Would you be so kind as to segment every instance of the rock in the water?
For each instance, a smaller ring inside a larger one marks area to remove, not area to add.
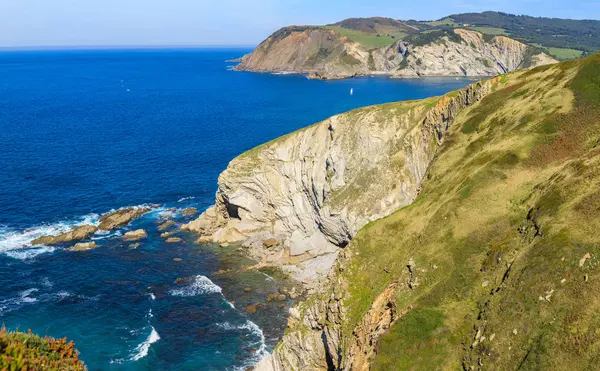
[[[130,244],[129,247],[131,249],[137,249],[140,245],[140,243],[133,243],[135,244]]]
[[[102,230],[109,231],[128,224],[135,219],[145,214],[152,209],[148,207],[128,207],[130,208],[125,208],[109,213],[105,214],[100,218],[100,222],[99,229]]]
[[[78,243],[71,247],[66,250],[70,251],[85,251],[97,248],[99,246],[94,242],[89,242],[87,243]]]
[[[260,303],[254,303],[256,304],[251,304],[246,307],[246,313],[251,314],[255,314],[260,307]]]
[[[139,230],[130,231],[126,232],[121,238],[125,241],[138,241],[144,239],[146,239],[148,236],[145,230],[143,229],[137,229]]]
[[[226,242],[225,243],[221,243],[220,246],[221,247],[225,248],[230,246],[230,244]]]
[[[195,208],[192,207],[188,208],[187,208],[182,211],[182,215],[185,216],[192,216],[197,214],[198,212],[199,211]]]
[[[164,239],[171,237],[176,232],[164,232],[160,234],[161,239],[162,238],[166,238]]]
[[[244,288],[244,291],[247,292],[251,292],[252,290],[252,288],[248,287]]]
[[[181,262],[184,260],[180,258],[174,258],[173,261],[176,262]]]
[[[60,234],[56,236],[42,236],[36,239],[31,242],[32,245],[55,245],[73,242],[74,241],[78,241],[86,239],[92,236],[96,232],[98,228],[94,226],[90,225],[84,225],[77,227],[73,227],[71,231]]]
[[[175,221],[169,220],[167,221],[159,226],[158,225],[158,230],[161,231],[165,231],[170,228],[176,225]]]
[[[287,299],[286,295],[282,294],[278,294],[280,295],[277,295],[277,300],[280,301],[285,301]]]
[[[181,238],[175,237],[171,237],[165,240],[166,243],[179,243],[183,241]]]

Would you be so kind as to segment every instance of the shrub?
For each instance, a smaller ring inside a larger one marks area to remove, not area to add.
[[[67,339],[56,339],[49,337],[40,337],[31,333],[31,330],[27,333],[17,332],[9,332],[3,327],[0,331],[0,370],[47,370],[51,371],[58,370],[65,370],[74,371],[87,370],[84,364],[78,357],[78,352],[74,347],[74,343],[65,341]]]

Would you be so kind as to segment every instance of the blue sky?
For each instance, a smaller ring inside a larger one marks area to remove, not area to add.
[[[400,19],[430,20],[454,13],[496,10],[517,14],[580,19],[600,19],[600,0],[430,0],[424,1],[378,0],[112,0],[0,0],[0,47],[48,46],[141,45],[255,45],[279,27],[292,24],[327,24],[349,17],[370,16],[385,16]]]

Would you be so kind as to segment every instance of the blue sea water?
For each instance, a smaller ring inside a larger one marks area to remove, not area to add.
[[[93,50],[0,52],[0,322],[8,327],[74,340],[90,370],[120,369],[203,370],[245,369],[272,348],[285,325],[285,308],[267,306],[255,315],[246,314],[244,309],[282,284],[281,280],[258,272],[219,276],[212,272],[244,260],[234,250],[225,256],[211,247],[195,245],[193,236],[185,235],[181,244],[164,244],[155,226],[169,208],[176,208],[174,219],[184,220],[180,212],[185,207],[205,208],[213,202],[217,178],[232,158],[252,147],[332,115],[365,105],[439,95],[470,83],[468,79],[443,78],[413,79],[364,78],[336,81],[314,81],[300,75],[278,75],[230,71],[231,60],[249,51],[241,49],[187,49],[179,50]],[[61,247],[30,247],[31,240],[38,236],[67,229],[76,224],[96,223],[98,215],[120,207],[159,203],[163,206],[115,233],[93,236],[102,247],[88,252],[70,254]],[[147,228],[150,237],[135,250],[118,238],[127,229]],[[254,288],[252,294],[243,293],[245,285]]]

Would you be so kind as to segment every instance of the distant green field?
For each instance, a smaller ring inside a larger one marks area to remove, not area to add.
[[[456,27],[460,25],[450,18],[445,18],[443,19],[438,21],[424,22],[425,24],[436,27],[441,26],[449,26]]]
[[[466,27],[466,28],[480,32],[484,34],[493,35],[499,35],[508,36],[508,34],[505,29],[492,27]]]
[[[333,30],[339,34],[343,36],[347,37],[351,40],[356,42],[364,46],[369,49],[373,49],[385,46],[393,43],[401,38],[401,35],[393,35],[397,37],[395,39],[390,36],[386,36],[382,35],[378,37],[377,35],[360,31],[343,28],[335,26],[326,26],[325,28]]]
[[[569,60],[578,58],[582,56],[583,51],[574,49],[565,48],[545,47],[539,44],[531,44],[537,47],[541,48],[545,50],[552,56],[559,60]]]

